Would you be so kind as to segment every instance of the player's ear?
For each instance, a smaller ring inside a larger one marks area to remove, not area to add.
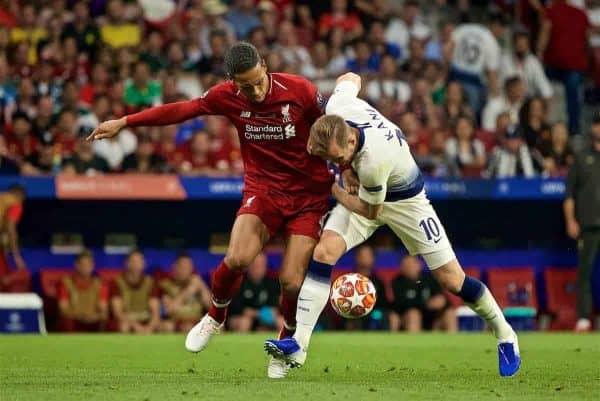
[[[268,72],[267,64],[266,63],[265,59],[261,59],[261,66],[265,72],[265,73]]]

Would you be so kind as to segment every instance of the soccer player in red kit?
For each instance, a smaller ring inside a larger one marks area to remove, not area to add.
[[[92,133],[88,139],[113,138],[123,127],[152,126],[175,124],[200,115],[214,114],[227,116],[238,129],[245,171],[242,203],[232,228],[229,246],[225,257],[214,273],[212,284],[212,305],[207,315],[188,333],[185,344],[187,349],[195,353],[204,349],[212,334],[217,333],[225,320],[229,303],[239,290],[245,269],[263,248],[271,236],[281,229],[286,233],[287,241],[279,278],[282,292],[281,307],[285,322],[280,337],[291,336],[295,328],[296,298],[321,229],[320,222],[328,209],[328,198],[333,180],[324,161],[307,153],[306,148],[311,125],[322,113],[322,99],[314,85],[302,77],[286,74],[268,73],[265,63],[251,44],[240,42],[229,48],[225,58],[225,64],[230,80],[214,86],[197,99],[154,107],[119,119],[103,122]],[[285,376],[288,367],[274,359],[269,364],[268,377],[277,378]]]

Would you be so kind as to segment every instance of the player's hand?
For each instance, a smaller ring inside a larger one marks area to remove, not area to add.
[[[331,191],[331,192],[333,196],[336,200],[339,200],[342,195],[342,193],[346,192],[339,184],[336,178],[336,181],[332,184]]]
[[[566,224],[567,233],[569,237],[575,240],[579,238],[580,232],[580,227],[577,221],[573,219],[567,221]]]
[[[93,132],[86,138],[87,141],[98,140],[107,138],[111,138],[117,135],[121,129],[123,129],[126,125],[126,118],[122,116],[122,118],[114,120],[110,120],[103,122],[95,128]]]
[[[345,190],[351,195],[357,195],[358,191],[359,181],[357,176],[351,168],[349,168],[342,171],[342,178]]]
[[[340,82],[347,81],[353,82],[358,88],[360,92],[361,86],[361,77],[355,73],[349,72],[338,77],[336,83],[339,84]]]

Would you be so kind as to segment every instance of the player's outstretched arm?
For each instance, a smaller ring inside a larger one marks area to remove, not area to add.
[[[194,100],[172,103],[154,107],[114,120],[109,120],[102,123],[88,136],[87,140],[96,140],[114,137],[118,134],[120,130],[126,127],[147,126],[162,126],[180,123],[201,114],[210,114],[206,107],[202,99],[194,99]]]

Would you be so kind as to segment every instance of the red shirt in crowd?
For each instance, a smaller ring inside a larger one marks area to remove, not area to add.
[[[566,70],[585,71],[588,65],[587,54],[587,35],[590,24],[586,14],[583,10],[572,6],[563,1],[555,1],[546,11],[546,15],[552,25],[549,41],[545,53],[545,62],[548,66]]]
[[[320,18],[318,23],[319,27],[319,32],[329,32],[331,29],[339,27],[346,33],[350,32],[357,28],[361,25],[360,19],[356,15],[352,14],[346,14],[342,17],[335,16],[331,13],[324,13]]]
[[[299,192],[325,200],[329,196],[332,179],[325,162],[317,157],[309,155],[306,148],[311,125],[322,113],[322,100],[315,86],[304,78],[289,74],[273,73],[268,75],[270,88],[263,102],[256,104],[248,100],[230,80],[216,85],[199,98],[190,101],[168,104],[127,116],[128,126],[165,125],[177,123],[202,115],[226,115],[236,127],[240,140],[242,157],[245,169],[245,188],[257,190],[271,188],[285,192]]]

